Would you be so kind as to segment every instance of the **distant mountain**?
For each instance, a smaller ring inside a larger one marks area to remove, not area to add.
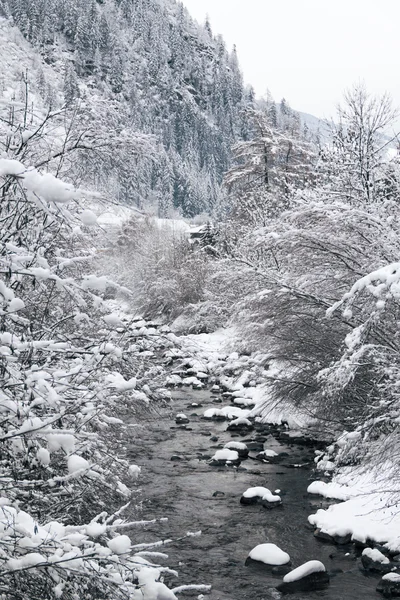
[[[330,126],[328,121],[321,119],[310,114],[298,111],[302,125],[308,129],[314,136],[320,137],[321,141],[323,141],[329,138],[331,134]]]

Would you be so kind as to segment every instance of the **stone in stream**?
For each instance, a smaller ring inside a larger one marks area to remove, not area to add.
[[[264,543],[258,545],[250,551],[244,565],[259,568],[266,570],[276,575],[281,575],[285,574],[291,570],[290,565],[290,556],[273,543]]]
[[[302,565],[291,571],[283,578],[283,582],[276,587],[281,593],[294,593],[302,591],[310,591],[322,589],[329,583],[330,579],[325,567],[320,561],[312,560]]]
[[[250,452],[251,451],[259,452],[264,450],[264,442],[260,441],[252,440],[248,442],[246,440],[245,442]]]
[[[236,450],[238,453],[240,458],[243,460],[247,459],[249,454],[249,450],[246,445],[246,444],[239,442],[232,441],[225,444],[224,448],[226,448],[232,450]]]
[[[376,591],[382,593],[385,598],[400,597],[400,574],[396,573],[389,573],[384,575],[377,585]]]
[[[352,537],[351,533],[340,535],[331,535],[318,528],[314,532],[314,536],[317,538],[330,543],[334,543],[340,545],[344,545],[350,543]]]
[[[387,556],[386,556],[376,548],[367,548],[362,551],[361,561],[364,569],[368,571],[373,571],[383,573],[383,574],[388,573],[398,568],[400,568],[400,564],[397,562],[391,562]]]
[[[181,413],[177,415],[175,419],[176,424],[181,425],[189,423],[189,420],[185,414]]]
[[[241,461],[240,461],[238,453],[236,451],[227,449],[223,449],[217,451],[211,458],[208,463],[212,466],[239,466]]]
[[[254,430],[254,425],[246,418],[241,417],[234,420],[228,425],[227,430],[227,431],[244,432],[250,431]]]
[[[240,502],[241,504],[246,505],[255,504],[259,502],[265,507],[270,508],[276,508],[282,504],[281,498],[278,494],[273,494],[270,490],[264,487],[258,486],[260,487],[255,487],[249,488],[245,491],[241,497]]]

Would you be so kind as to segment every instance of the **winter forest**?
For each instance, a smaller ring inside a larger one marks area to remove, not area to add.
[[[310,119],[291,108],[290,99],[259,96],[244,82],[236,49],[230,49],[208,20],[199,25],[178,0],[0,0],[0,600],[180,600],[262,600],[279,598],[349,600],[400,596],[400,261],[400,140],[397,133],[398,112],[388,95],[372,95],[362,82],[347,90],[332,122]]]

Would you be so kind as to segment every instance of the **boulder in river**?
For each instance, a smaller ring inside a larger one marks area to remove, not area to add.
[[[399,567],[400,567],[400,564],[396,563],[392,563],[387,556],[386,556],[376,548],[365,548],[362,553],[361,560],[364,569],[368,571],[373,571],[383,573],[388,573]]]
[[[332,535],[318,528],[314,532],[314,536],[324,541],[340,545],[344,545],[351,542],[352,536],[350,532],[345,531],[341,534],[337,533]]]
[[[187,424],[189,423],[189,419],[187,417],[184,413],[181,413],[177,415],[175,419],[176,424],[180,425]]]
[[[243,418],[238,418],[234,420],[228,425],[227,430],[230,431],[234,431],[238,432],[239,431],[243,432],[246,431],[250,431],[254,429],[254,426],[251,422],[251,421],[246,418],[241,417]]]
[[[400,574],[396,573],[386,573],[379,582],[376,589],[378,592],[382,593],[385,598],[400,597]]]
[[[287,569],[290,564],[290,556],[273,543],[264,543],[258,545],[252,549],[247,558],[245,564],[247,566],[254,564],[271,569],[275,567],[275,574],[282,574],[282,570],[278,573],[276,568],[286,566]]]
[[[247,489],[243,494],[240,500],[240,503],[246,505],[255,504],[259,502],[264,506],[268,508],[273,508],[281,505],[282,503],[280,496],[272,493],[268,488],[262,487],[253,487]]]
[[[245,444],[241,442],[238,442],[232,441],[225,444],[224,448],[237,451],[239,455],[239,456],[242,460],[247,459],[249,454],[249,450]]]
[[[322,589],[328,584],[330,579],[325,567],[321,561],[313,560],[307,562],[293,570],[284,576],[282,583],[277,586],[278,590],[283,593],[294,593],[302,591],[310,591]]]
[[[240,465],[240,461],[238,453],[235,450],[223,449],[217,451],[214,455],[209,461],[210,466],[236,466]]]

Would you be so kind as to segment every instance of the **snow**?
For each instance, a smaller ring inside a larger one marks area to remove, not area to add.
[[[230,449],[233,450],[247,450],[247,447],[245,443],[232,441],[225,444],[224,448]]]
[[[102,317],[105,322],[110,326],[115,327],[124,327],[124,324],[120,317],[115,313],[112,313],[105,315]]]
[[[332,494],[328,497],[335,497],[334,492],[343,499],[347,493],[348,499],[325,510],[320,509],[308,519],[311,524],[332,536],[351,534],[353,540],[365,543],[369,540],[378,543],[383,543],[391,552],[400,552],[400,515],[396,507],[393,503],[393,494],[396,490],[396,484],[390,464],[383,462],[379,472],[373,470],[359,471],[355,468],[344,468],[336,474],[331,486]]]
[[[239,458],[238,452],[233,450],[225,449],[221,449],[223,450],[218,450],[214,455],[211,460],[219,461],[223,461],[230,462],[237,461]]]
[[[284,576],[283,581],[285,583],[290,583],[301,579],[313,573],[321,572],[325,572],[327,570],[321,561],[315,560],[311,560],[298,567],[290,572]]]
[[[91,538],[96,538],[106,533],[107,528],[106,524],[99,523],[94,521],[85,526],[85,530],[88,536],[93,537]]]
[[[278,453],[270,449],[266,449],[259,454],[263,454],[267,459],[268,457],[270,458],[278,456]]]
[[[9,570],[14,571],[29,568],[39,564],[47,562],[46,558],[42,555],[38,553],[29,553],[22,557],[18,559],[12,558],[7,561],[6,566]]]
[[[204,417],[207,418],[219,417],[223,417],[229,420],[242,417],[247,417],[251,411],[242,409],[237,407],[231,406],[227,406],[220,409],[212,408],[205,411],[204,413]]]
[[[253,548],[249,554],[249,557],[254,560],[270,565],[279,566],[284,565],[290,562],[290,556],[286,552],[282,551],[279,547],[272,543],[264,543],[258,545],[254,548]]]
[[[50,463],[50,454],[48,450],[44,448],[40,448],[37,452],[36,456],[38,460],[42,466],[48,466]]]
[[[124,554],[130,551],[131,546],[131,542],[130,538],[126,535],[120,535],[108,541],[107,545],[113,553],[119,555]]]
[[[121,374],[117,372],[112,372],[114,373],[110,373],[106,376],[106,380],[109,386],[119,391],[125,391],[134,390],[137,385],[137,380],[135,376],[128,380],[125,380]]]
[[[391,581],[396,583],[400,583],[400,574],[396,573],[388,573],[384,575],[383,575],[382,579],[385,580]]]
[[[231,425],[234,426],[242,425],[251,426],[252,424],[250,420],[246,418],[242,417],[240,417],[231,421]]]
[[[352,495],[351,490],[347,487],[334,482],[327,483],[322,481],[314,481],[308,486],[307,491],[308,493],[313,494],[320,495],[326,498],[332,498],[340,500],[348,500]]]
[[[130,465],[128,469],[128,472],[130,476],[134,479],[137,479],[139,476],[142,468],[137,465]]]
[[[375,547],[374,549],[370,548],[365,548],[362,553],[363,556],[366,556],[375,562],[377,562],[383,564],[387,564],[390,562],[388,558],[377,549]]]
[[[24,301],[18,298],[13,298],[10,302],[7,309],[7,312],[16,312],[25,308],[25,304]]]
[[[88,226],[92,226],[96,224],[97,222],[97,217],[95,213],[89,209],[85,209],[79,215],[81,220],[84,225]]]
[[[0,161],[0,176],[4,177],[8,175],[18,177],[22,186],[28,191],[32,192],[38,196],[49,202],[60,203],[65,203],[70,201],[77,197],[77,190],[70,184],[63,182],[50,173],[39,173],[35,168],[31,167],[26,168],[23,164],[18,161],[10,159],[2,158]]]
[[[247,489],[243,494],[244,497],[249,498],[258,497],[262,498],[264,494],[269,493],[270,490],[264,487],[252,487]]]
[[[258,497],[262,500],[271,503],[277,502],[281,502],[281,497],[272,493],[268,488],[263,487],[255,487],[249,488],[243,493],[243,497],[247,498],[251,498]]]
[[[68,458],[68,471],[71,475],[72,474],[76,473],[82,470],[87,470],[91,467],[90,466],[87,460],[82,457],[78,455],[70,455]]]

